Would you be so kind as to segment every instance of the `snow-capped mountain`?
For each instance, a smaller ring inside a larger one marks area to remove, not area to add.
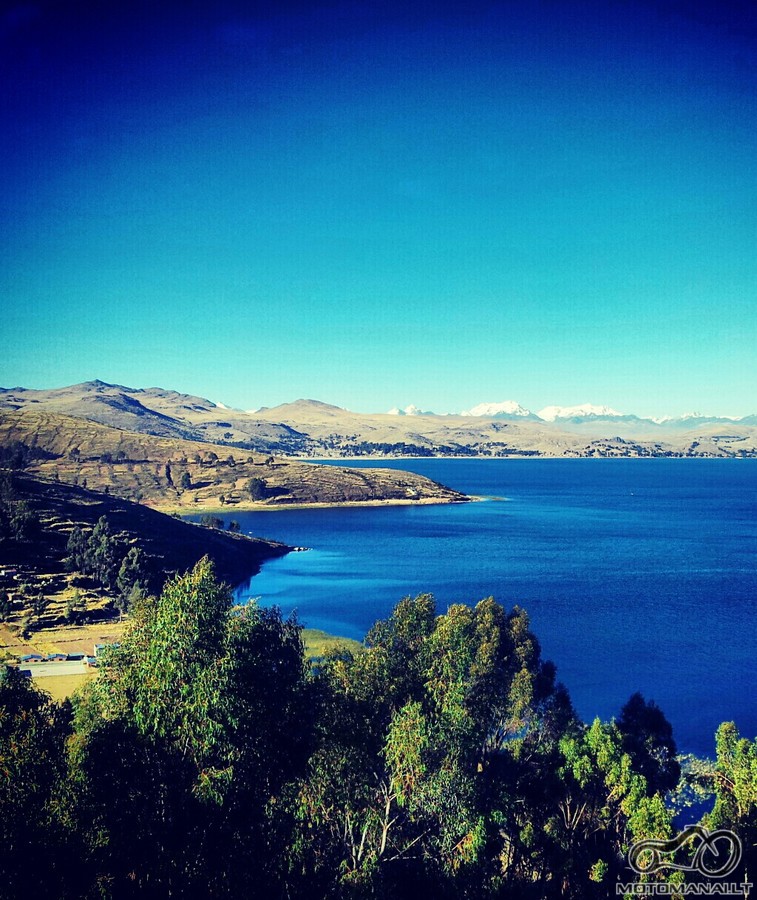
[[[549,405],[534,413],[513,399],[499,402],[484,402],[462,411],[458,415],[473,418],[488,418],[549,423],[572,430],[581,426],[601,428],[603,423],[621,425],[626,429],[635,427],[647,431],[658,428],[683,430],[712,425],[757,425],[757,416],[738,417],[722,416],[711,416],[696,412],[688,413],[678,416],[650,417],[621,412],[609,406],[586,403],[573,406]],[[403,408],[396,407],[388,411],[389,416],[435,416],[435,413],[421,409],[414,404]]]
[[[398,407],[395,407],[389,410],[387,414],[391,415],[406,416],[433,415],[435,414],[430,411],[425,411],[412,404],[403,409]]]
[[[598,406],[589,404],[568,407],[554,406],[548,406],[540,410],[537,414],[544,421],[553,422],[557,420],[566,420],[608,418],[626,418],[625,414],[606,406]]]
[[[508,400],[497,403],[481,403],[467,410],[461,412],[461,416],[480,417],[507,418],[522,418],[537,419],[536,415],[515,401]]]
[[[670,427],[687,428],[711,424],[730,424],[734,423],[747,424],[753,424],[748,421],[749,417],[743,418],[728,416],[714,416],[708,415],[698,412],[692,412],[677,416],[668,416],[656,418],[652,420],[657,424]]]

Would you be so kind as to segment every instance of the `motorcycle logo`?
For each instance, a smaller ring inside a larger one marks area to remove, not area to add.
[[[666,868],[675,870],[698,872],[707,877],[721,878],[733,872],[741,860],[742,854],[742,846],[739,837],[729,830],[719,829],[711,832],[699,825],[691,825],[686,828],[676,837],[666,841],[650,839],[641,841],[631,847],[628,853],[628,864],[636,873],[649,875]],[[687,843],[694,850],[691,862],[683,863],[674,862],[672,855]],[[671,855],[670,859],[666,859],[666,855]]]

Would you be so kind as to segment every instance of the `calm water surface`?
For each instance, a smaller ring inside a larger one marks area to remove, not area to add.
[[[490,594],[508,607],[518,603],[527,609],[545,656],[553,660],[583,718],[613,716],[636,689],[657,702],[672,722],[681,750],[712,754],[714,730],[721,721],[733,719],[746,737],[757,735],[757,691],[755,687],[755,601],[757,597],[757,461],[744,460],[431,460],[370,464],[409,469],[463,491],[492,499],[462,505],[301,510],[233,514],[246,532],[313,548],[269,563],[238,594],[297,613],[303,624],[359,639],[405,595],[433,591],[440,612],[453,602],[473,603]]]

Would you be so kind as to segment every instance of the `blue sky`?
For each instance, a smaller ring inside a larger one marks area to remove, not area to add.
[[[0,386],[52,387],[95,378],[139,387],[168,386],[248,409],[308,396],[364,412],[412,403],[441,413],[512,398],[531,408],[592,402],[647,415],[701,411],[743,416],[757,411],[757,17],[752,3],[537,2],[445,4],[277,3],[268,8],[222,2],[105,4],[102,9],[72,14],[56,3],[19,3],[0,18],[0,153],[2,350]]]

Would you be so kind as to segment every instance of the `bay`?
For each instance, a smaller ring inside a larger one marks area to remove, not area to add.
[[[680,750],[713,755],[715,729],[721,721],[734,720],[744,736],[757,735],[754,622],[757,593],[757,463],[749,460],[551,460],[467,460],[427,459],[383,462],[350,461],[350,465],[405,468],[486,500],[460,505],[359,507],[233,513],[243,531],[311,548],[270,562],[237,593],[240,601],[251,597],[296,614],[308,626],[359,639],[404,596],[431,591],[441,613],[452,603],[473,603],[490,594],[506,606],[525,606],[545,657],[553,660],[582,718],[613,717],[634,690],[657,702],[672,722]]]

